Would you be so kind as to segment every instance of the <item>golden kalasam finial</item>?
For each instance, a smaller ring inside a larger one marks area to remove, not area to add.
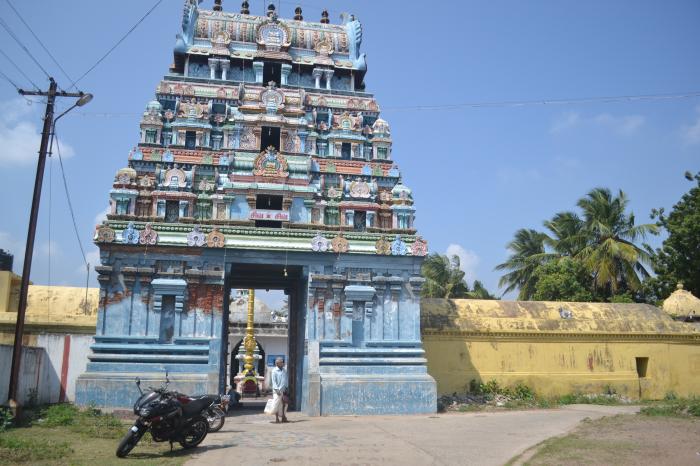
[[[253,361],[254,363],[254,353],[256,346],[256,341],[254,335],[254,313],[255,289],[248,289],[248,309],[246,335],[244,341],[245,354],[244,361],[245,375],[248,376],[255,375]]]

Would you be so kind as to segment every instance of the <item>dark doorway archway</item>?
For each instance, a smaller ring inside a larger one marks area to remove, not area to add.
[[[286,366],[289,382],[290,409],[301,409],[300,390],[304,355],[305,293],[308,278],[302,266],[290,266],[262,264],[234,263],[229,266],[226,281],[224,300],[225,307],[221,354],[221,364],[219,380],[220,389],[225,389],[227,372],[234,372],[228,357],[228,346],[230,301],[229,297],[232,289],[271,289],[284,290],[288,298],[288,346],[287,350],[288,358]],[[265,361],[263,357],[261,361],[264,370]],[[240,343],[233,349],[238,350]]]

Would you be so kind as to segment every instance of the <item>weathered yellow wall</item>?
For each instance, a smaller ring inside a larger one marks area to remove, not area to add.
[[[503,385],[525,384],[543,396],[558,396],[574,393],[604,393],[608,387],[614,388],[616,392],[634,398],[639,396],[640,384],[642,398],[659,399],[672,392],[680,396],[700,395],[700,344],[667,343],[651,341],[617,342],[573,341],[544,341],[536,339],[513,341],[506,338],[495,336],[484,339],[449,337],[430,335],[423,338],[427,356],[429,373],[437,380],[438,393],[445,394],[464,391],[472,379],[482,382],[494,379]],[[649,357],[647,377],[642,380],[637,377],[635,357]]]
[[[642,397],[652,399],[662,398],[671,392],[681,396],[700,395],[700,332],[693,325],[677,322],[656,307],[634,304],[526,302],[464,300],[423,300],[421,306],[422,335],[430,374],[436,379],[439,394],[463,393],[471,380],[485,382],[493,379],[506,386],[524,383],[543,396],[558,396],[575,393],[604,393],[608,387],[632,398]],[[637,374],[636,357],[648,357],[647,377],[640,379]],[[568,318],[562,318],[561,310],[572,312]]]
[[[20,277],[9,271],[0,271],[0,312],[16,312],[18,302]]]

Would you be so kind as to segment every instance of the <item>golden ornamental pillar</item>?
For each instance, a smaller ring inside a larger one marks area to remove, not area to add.
[[[249,295],[248,304],[247,322],[246,335],[244,341],[245,354],[244,359],[245,376],[255,375],[254,366],[254,352],[256,347],[256,343],[254,335],[254,310],[255,292],[253,288],[248,290]]]

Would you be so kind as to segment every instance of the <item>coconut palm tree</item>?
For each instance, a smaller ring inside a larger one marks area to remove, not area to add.
[[[496,270],[509,271],[499,279],[499,287],[505,287],[504,293],[519,289],[518,300],[529,300],[535,290],[535,281],[532,276],[536,268],[550,258],[545,251],[545,242],[548,238],[546,234],[532,229],[519,229],[515,234],[514,239],[507,246],[512,253],[505,262],[496,266]]]
[[[620,191],[614,196],[608,188],[595,188],[576,203],[582,211],[585,235],[587,236],[587,245],[575,255],[587,268],[592,273],[594,286],[608,294],[614,295],[619,291],[629,290],[634,291],[640,287],[642,280],[650,276],[645,266],[651,263],[652,256],[646,248],[636,243],[648,235],[658,233],[657,225],[650,224],[635,225],[635,214],[626,212],[629,201],[624,192]]]
[[[426,297],[451,299],[452,298],[465,298],[470,289],[464,279],[465,274],[460,268],[460,261],[458,256],[448,257],[437,253],[433,253],[426,258],[422,266],[422,274],[426,281],[422,290],[422,295]]]
[[[467,297],[470,299],[474,299],[493,300],[497,299],[497,297],[491,294],[486,288],[481,281],[475,280],[472,287],[472,290],[467,293]]]
[[[567,211],[555,214],[552,219],[544,221],[544,225],[550,233],[545,240],[545,245],[555,252],[552,254],[557,257],[574,257],[588,244],[588,233],[585,229],[585,223],[576,213]]]

